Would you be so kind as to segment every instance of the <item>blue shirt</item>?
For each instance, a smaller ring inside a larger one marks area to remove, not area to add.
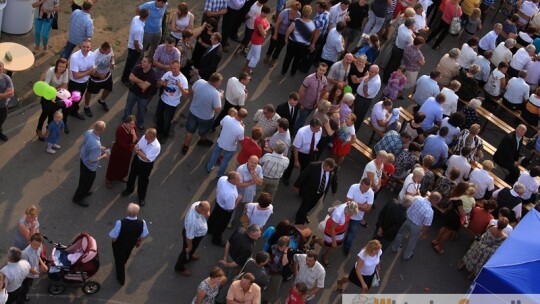
[[[109,236],[114,239],[117,239],[119,235],[121,228],[121,220],[117,220],[113,229],[110,231]],[[143,230],[140,237],[142,239],[146,238],[149,234],[148,228],[146,223],[143,219]],[[126,219],[131,220],[137,220],[137,217],[133,217],[127,216]]]
[[[159,8],[155,6],[155,1],[150,1],[152,2],[147,2],[139,6],[139,10],[145,8],[149,10],[149,15],[145,22],[145,26],[144,29],[145,33],[160,33],[161,31],[162,19],[169,3],[165,3],[164,7]]]
[[[79,9],[77,9],[71,14],[70,19],[69,26],[68,41],[76,45],[80,45],[81,42],[86,38],[91,38],[93,35],[93,21],[88,13]]]
[[[320,29],[320,33],[319,38],[324,36],[326,34],[329,21],[329,15],[330,15],[328,11],[325,11],[321,13],[317,13],[317,14],[313,19],[316,29]]]
[[[540,52],[540,38],[536,38],[532,41],[534,42],[532,43],[536,48],[535,54],[539,54]]]
[[[190,112],[197,117],[203,120],[211,120],[214,116],[214,108],[221,107],[221,103],[220,96],[216,88],[209,83],[205,79],[200,79],[194,83],[192,87],[193,93],[192,101],[190,107]]]
[[[213,12],[217,12],[228,7],[227,6],[228,1],[226,0],[207,0],[204,7],[204,12],[208,11]]]
[[[430,97],[434,97],[441,92],[438,85],[435,80],[431,79],[429,75],[420,76],[416,82],[416,90],[413,98],[417,104],[421,105]]]
[[[434,165],[440,162],[444,162],[448,156],[448,147],[443,137],[436,135],[431,135],[426,138],[424,143],[424,147],[421,153],[422,156],[429,155],[434,156]]]
[[[92,171],[96,171],[98,166],[98,159],[101,155],[101,148],[100,137],[96,134],[95,134],[93,130],[89,130],[84,133],[83,137],[83,141],[81,147],[80,156],[81,160],[88,169]]]
[[[434,97],[429,97],[421,107],[420,106],[419,112],[422,112],[426,114],[426,117],[422,123],[421,128],[426,131],[429,130],[435,126],[435,122],[442,121],[443,115],[443,110],[439,103],[435,99]]]

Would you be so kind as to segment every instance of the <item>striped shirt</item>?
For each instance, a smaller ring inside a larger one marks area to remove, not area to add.
[[[262,168],[264,178],[278,179],[281,178],[285,170],[288,166],[290,161],[286,156],[273,152],[272,154],[268,153],[263,156],[260,160],[260,164]]]
[[[226,9],[227,7],[227,2],[229,1],[223,0],[207,0],[204,7],[204,11],[217,12],[223,9]]]
[[[317,13],[317,14],[313,19],[316,29],[320,29],[320,36],[318,37],[324,37],[322,36],[326,35],[329,22],[329,18],[330,14],[328,11],[325,11],[321,13]]]
[[[430,203],[428,199],[420,196],[414,196],[413,202],[411,206],[407,211],[407,218],[414,224],[418,226],[431,226],[433,218],[434,213]]]

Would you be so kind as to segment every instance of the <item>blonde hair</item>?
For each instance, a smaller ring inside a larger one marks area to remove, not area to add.
[[[39,215],[39,208],[38,208],[34,205],[32,205],[26,209],[25,214],[27,215],[31,215],[35,216]]]
[[[404,14],[404,18],[411,18],[415,16],[416,14],[415,10],[411,7],[409,7],[405,10]]]
[[[480,19],[481,17],[481,10],[478,8],[474,8],[472,11],[471,16],[470,14],[470,19]]]
[[[346,214],[354,215],[358,213],[358,205],[356,202],[352,201],[347,201],[346,204],[345,210],[344,210]]]
[[[465,194],[468,196],[473,196],[475,194],[476,190],[476,185],[472,184],[470,184],[468,189],[466,190]]]
[[[54,112],[54,117],[58,117],[63,118],[63,114],[61,110],[57,110],[59,111]]]
[[[395,161],[395,157],[394,154],[390,153],[389,152],[386,156],[386,159],[387,163],[393,163]]]
[[[365,254],[372,256],[376,255],[382,248],[382,244],[377,240],[371,240],[364,246]]]
[[[236,117],[238,113],[237,109],[233,107],[234,108],[229,109],[228,113],[227,114],[232,117]]]

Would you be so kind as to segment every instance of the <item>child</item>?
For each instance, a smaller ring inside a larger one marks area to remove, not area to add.
[[[463,209],[465,214],[464,225],[467,226],[469,222],[470,214],[471,210],[475,207],[475,200],[474,195],[476,191],[476,186],[471,186],[466,190],[465,194],[460,197],[461,200],[463,205]]]
[[[401,65],[396,71],[392,72],[388,83],[383,92],[383,96],[385,96],[389,99],[393,101],[399,97],[403,98],[401,93],[407,83],[407,79],[405,75],[406,69],[404,65]]]
[[[286,303],[289,304],[304,304],[305,302],[302,297],[306,294],[307,290],[307,286],[305,283],[299,282],[301,283],[295,283],[290,290],[288,298]]]
[[[20,297],[27,298],[27,295],[33,283],[33,280],[39,278],[40,271],[44,273],[48,272],[48,268],[42,259],[41,259],[43,238],[42,234],[36,233],[30,236],[30,243],[22,252],[22,259],[27,260],[31,267],[30,272],[26,277],[22,284],[22,291]]]
[[[267,0],[259,0],[253,4],[250,9],[246,16],[245,29],[243,40],[238,48],[235,53],[235,57],[241,54],[247,55],[248,51],[248,46],[253,34],[254,30],[254,23],[256,18],[261,12],[263,5],[269,1]]]
[[[47,138],[47,152],[51,154],[55,154],[57,152],[53,149],[59,149],[62,147],[57,144],[61,134],[63,133],[64,128],[63,115],[60,110],[55,112],[54,116],[54,120],[49,124],[45,137]]]
[[[385,187],[389,180],[392,175],[393,175],[395,171],[394,160],[395,162],[395,157],[392,153],[388,153],[387,156],[386,161],[383,168],[383,173],[381,181],[381,188]]]
[[[253,33],[251,37],[251,47],[247,56],[247,60],[243,71],[252,74],[255,67],[260,59],[262,45],[266,37],[267,31],[270,27],[270,25],[267,19],[268,14],[271,12],[270,7],[264,4],[261,9],[260,15],[255,18],[254,25],[254,29]]]
[[[356,140],[356,134],[354,126],[356,119],[357,119],[355,114],[351,113],[347,117],[344,124],[340,127],[334,140],[332,144],[332,152],[337,158],[336,162],[338,166],[343,162],[344,158],[350,151],[352,145]]]

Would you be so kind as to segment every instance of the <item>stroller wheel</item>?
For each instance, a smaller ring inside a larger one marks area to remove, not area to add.
[[[50,294],[57,295],[62,294],[65,290],[66,289],[66,285],[62,282],[52,282],[48,287],[48,291]]]
[[[82,289],[84,293],[89,295],[97,293],[100,289],[101,287],[99,283],[94,281],[87,281],[82,287]]]

